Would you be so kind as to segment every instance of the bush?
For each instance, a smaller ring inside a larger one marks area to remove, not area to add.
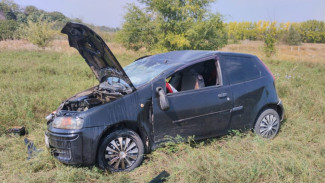
[[[3,40],[10,39],[14,39],[15,37],[16,30],[18,29],[19,25],[16,21],[12,20],[1,20],[0,23],[0,41]]]
[[[266,32],[266,34],[264,38],[264,52],[267,57],[270,57],[276,53],[275,45],[276,41],[275,37],[269,32]]]
[[[43,48],[43,49],[48,46],[50,42],[54,37],[54,36],[56,33],[53,29],[52,31],[52,26],[56,23],[54,22],[40,21],[36,22],[28,21],[27,25],[25,25],[21,28],[20,32],[23,39],[24,38],[31,42],[39,47]],[[39,18],[42,19],[42,17]]]
[[[275,45],[276,41],[277,30],[275,26],[276,23],[274,22],[273,21],[266,31],[264,37],[264,52],[267,57],[270,57],[276,53]]]
[[[300,45],[301,43],[301,37],[298,31],[292,26],[290,26],[287,38],[286,43],[290,45]]]

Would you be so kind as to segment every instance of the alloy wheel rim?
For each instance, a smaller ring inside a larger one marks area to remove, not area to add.
[[[273,136],[277,133],[279,126],[279,120],[272,114],[268,114],[266,115],[265,115],[260,124],[260,132],[261,136],[266,137],[264,138],[269,138]]]
[[[136,161],[138,157],[139,153],[139,150],[137,145],[134,140],[128,137],[119,137],[113,140],[107,145],[105,153],[105,159],[107,162],[108,166],[116,170],[123,170],[127,169],[133,165]]]

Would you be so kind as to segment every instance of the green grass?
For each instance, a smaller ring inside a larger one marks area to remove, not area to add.
[[[44,117],[57,108],[61,101],[78,92],[97,84],[97,80],[93,76],[89,68],[80,56],[75,54],[40,51],[1,51],[0,56],[0,102],[0,182],[76,182],[147,182],[164,170],[171,174],[167,182],[325,182],[325,65],[311,63],[307,61],[298,63],[281,60],[269,60],[265,61],[275,75],[278,93],[284,104],[287,118],[282,125],[279,135],[272,141],[263,140],[250,132],[243,134],[237,133],[218,139],[212,139],[198,143],[182,143],[177,145],[173,144],[155,151],[147,156],[143,164],[132,172],[111,174],[100,170],[96,167],[77,167],[63,165],[49,155],[45,148],[43,134],[46,126]],[[27,150],[22,137],[4,134],[6,130],[13,125],[25,125],[29,131],[28,138],[34,141],[37,147],[45,150],[37,156],[27,161]],[[125,65],[140,55],[120,54],[116,56]]]

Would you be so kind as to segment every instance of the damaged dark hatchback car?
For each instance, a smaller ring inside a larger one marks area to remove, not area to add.
[[[278,131],[285,112],[276,92],[273,75],[261,61],[254,55],[213,51],[174,51],[140,58],[123,68],[103,40],[92,30],[81,24],[67,23],[61,32],[68,35],[70,46],[76,48],[89,66],[99,81],[99,85],[79,93],[63,102],[56,111],[47,116],[47,130],[45,134],[45,141],[53,156],[65,164],[90,165],[96,164],[101,168],[113,171],[129,171],[139,166],[143,159],[143,155],[153,150],[161,143],[165,141],[165,136],[174,137],[179,135],[185,138],[191,136],[197,139],[203,139],[225,135],[231,130],[252,130],[257,134],[268,139],[274,138]]]

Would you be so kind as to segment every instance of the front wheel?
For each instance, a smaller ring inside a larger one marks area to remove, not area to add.
[[[273,109],[266,109],[260,114],[257,120],[254,128],[254,132],[264,138],[268,139],[272,139],[276,136],[279,131],[280,125],[280,119],[278,113]]]
[[[143,159],[144,150],[144,146],[142,141],[138,134],[130,130],[124,129],[115,131],[110,134],[105,138],[100,146],[98,153],[98,164],[100,168],[109,170],[112,172],[117,172],[130,171],[140,165]]]

